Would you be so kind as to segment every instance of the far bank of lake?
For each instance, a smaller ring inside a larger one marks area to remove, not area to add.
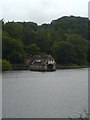
[[[86,68],[90,67],[90,65],[73,65],[75,64],[71,65],[64,65],[56,64],[56,69],[75,69],[82,68]],[[30,68],[29,69],[30,65],[24,64],[14,64],[10,65],[13,66],[7,69],[8,68],[4,68],[4,70],[2,71],[7,70],[29,70]],[[4,67],[5,67],[5,66],[4,65]],[[6,65],[6,67],[7,67],[7,66]]]

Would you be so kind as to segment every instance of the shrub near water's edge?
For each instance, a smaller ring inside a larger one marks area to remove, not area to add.
[[[2,60],[2,71],[7,71],[12,69],[12,67],[11,63],[7,60]]]

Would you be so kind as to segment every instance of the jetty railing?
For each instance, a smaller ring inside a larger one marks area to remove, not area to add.
[[[29,65],[25,64],[12,64],[12,70],[28,70],[29,69]]]

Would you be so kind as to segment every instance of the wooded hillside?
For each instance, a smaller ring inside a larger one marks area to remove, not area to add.
[[[89,62],[90,64],[90,56],[88,56],[90,53],[90,47],[87,45],[90,45],[90,31],[88,31],[88,24],[90,24],[90,22],[88,19],[88,18],[79,17],[69,16],[65,16],[55,20],[54,20],[49,24],[44,24],[40,25],[40,26],[35,23],[31,22],[13,22],[15,21],[4,23],[2,20],[2,27],[3,31],[2,40],[2,58],[7,60],[11,62],[12,63],[24,63],[25,58],[26,58],[33,55],[42,54],[51,54],[55,59],[58,64],[65,65],[75,64],[78,65],[85,65]]]

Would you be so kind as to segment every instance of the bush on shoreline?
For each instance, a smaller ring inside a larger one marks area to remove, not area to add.
[[[12,69],[12,65],[9,61],[4,59],[3,61],[2,59],[2,71],[7,71]]]

